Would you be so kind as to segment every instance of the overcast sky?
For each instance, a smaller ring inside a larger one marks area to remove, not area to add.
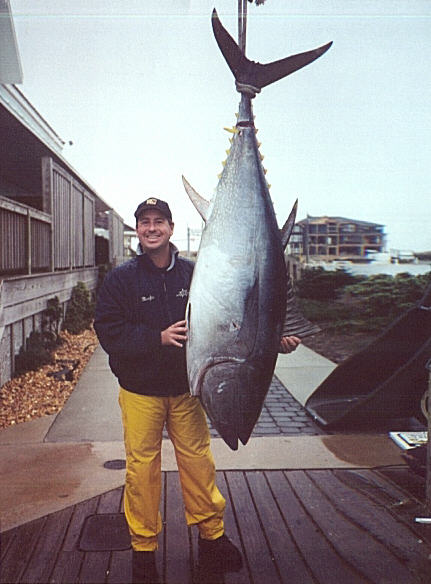
[[[211,10],[215,6],[224,25],[237,39],[237,0],[10,0],[24,75],[22,91],[68,145],[62,151],[66,159],[129,224],[133,224],[133,212],[139,202],[150,195],[165,198],[171,205],[176,223],[175,242],[184,250],[187,226],[199,229],[201,221],[182,188],[181,174],[204,196],[211,199],[229,142],[224,126],[233,126],[240,96],[235,90],[233,78],[216,44],[211,29]],[[248,3],[247,57],[265,63],[333,41],[333,47],[313,64],[266,88],[254,99],[255,120],[278,222],[282,226],[295,199],[299,198],[298,220],[308,215],[341,216],[385,224],[389,248],[431,250],[430,208],[431,166],[431,136],[430,91],[431,69],[431,0],[267,0],[263,6]]]

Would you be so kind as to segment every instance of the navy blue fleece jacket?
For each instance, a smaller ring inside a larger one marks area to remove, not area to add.
[[[108,273],[100,290],[96,307],[95,328],[101,344],[109,356],[110,367],[124,389],[140,394],[160,396],[173,396],[188,392],[185,352],[185,348],[161,345],[161,332],[172,324],[184,319],[190,284],[194,266],[193,262],[180,257],[173,251],[171,266],[166,269],[158,269],[145,253],[136,257]]]

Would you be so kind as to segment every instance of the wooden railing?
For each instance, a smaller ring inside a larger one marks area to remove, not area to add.
[[[53,260],[54,270],[72,269],[95,266],[95,249],[94,234],[95,212],[95,198],[80,182],[76,180],[63,168],[51,160],[48,160],[51,166],[49,174],[52,182],[51,186],[53,205],[53,235],[54,239]]]
[[[0,275],[29,274],[51,271],[51,216],[43,212],[0,196]]]
[[[120,264],[124,261],[124,223],[120,216],[113,210],[110,210],[108,217],[110,252],[110,263],[114,267]]]

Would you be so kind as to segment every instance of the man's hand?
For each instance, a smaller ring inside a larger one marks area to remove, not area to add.
[[[302,340],[295,336],[286,336],[282,338],[280,343],[279,352],[284,353],[290,353],[294,351],[301,342],[301,341]]]
[[[166,329],[161,332],[161,341],[162,345],[167,346],[172,346],[183,347],[183,343],[187,340],[187,332],[186,321],[182,320],[175,323],[170,326]]]

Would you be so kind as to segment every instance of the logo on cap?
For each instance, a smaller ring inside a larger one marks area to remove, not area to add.
[[[150,205],[157,205],[158,200],[154,198],[150,198],[145,201],[145,204]]]

